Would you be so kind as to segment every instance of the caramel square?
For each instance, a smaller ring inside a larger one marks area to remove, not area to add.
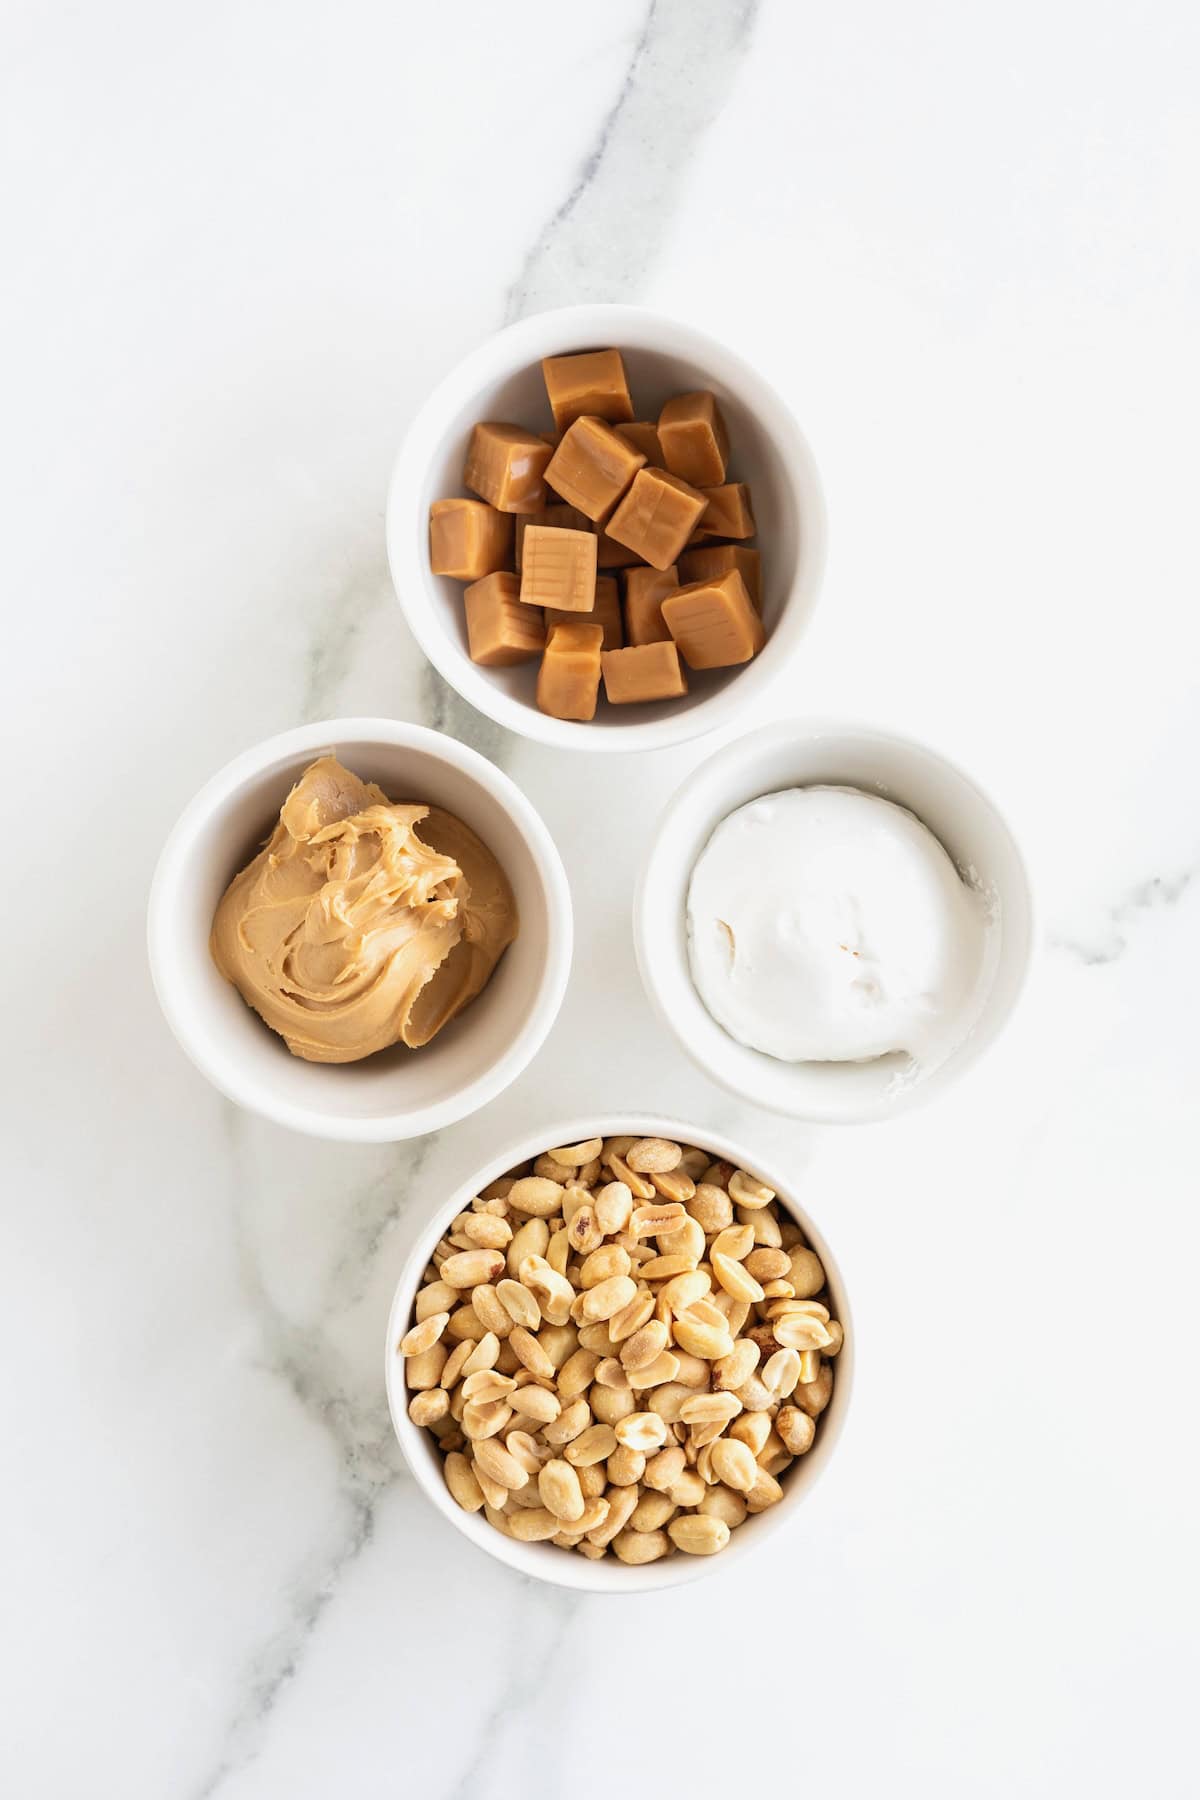
[[[564,720],[587,722],[595,716],[601,669],[602,626],[594,623],[564,622],[555,624],[549,631],[537,681],[537,705],[545,714]]]
[[[662,616],[661,601],[677,590],[679,585],[676,567],[672,566],[662,571],[644,566],[628,569],[625,573],[625,638],[630,647],[672,640]]]
[[[582,416],[592,416],[611,422],[633,421],[634,413],[620,351],[608,349],[569,355],[543,358],[541,368],[557,430],[563,432]]]
[[[574,422],[565,433],[545,472],[545,480],[563,499],[583,512],[593,521],[601,519],[614,506],[642,466],[645,459],[600,419],[586,415]]]
[[[647,466],[663,468],[665,464],[656,424],[652,421],[636,421],[615,425],[615,431],[637,451],[644,455]]]
[[[576,508],[560,503],[551,503],[541,508],[537,513],[517,516],[515,523],[514,554],[513,566],[519,574],[522,568],[524,533],[530,525],[541,525],[576,530],[591,530],[591,522]]]
[[[466,498],[448,498],[432,502],[430,510],[430,565],[432,573],[473,582],[505,567],[510,558],[513,541],[513,518],[480,501]]]
[[[517,575],[502,571],[490,574],[467,587],[464,595],[469,653],[473,662],[488,667],[504,667],[530,660],[540,654],[545,645],[545,628],[541,613],[520,603]]]
[[[547,631],[555,624],[566,622],[599,623],[603,629],[602,651],[620,648],[624,641],[621,609],[616,578],[609,576],[598,576],[595,583],[595,603],[591,611],[585,614],[576,613],[553,607],[544,608]]]
[[[758,549],[739,545],[713,545],[688,550],[680,559],[680,573],[685,584],[718,578],[734,569],[740,574],[755,608],[761,613],[761,556]]]
[[[543,478],[553,450],[538,437],[518,426],[492,422],[480,422],[472,430],[464,472],[464,485],[500,511],[511,513],[535,512],[543,505],[545,497]]]
[[[677,646],[669,639],[603,653],[601,659],[606,696],[610,703],[620,705],[680,697],[689,691],[686,676],[680,664]]]
[[[742,483],[732,483],[699,490],[704,493],[708,503],[694,536],[699,541],[716,538],[731,539],[745,539],[754,535],[756,527],[752,510],[749,487]]]
[[[612,538],[632,549],[646,562],[662,571],[675,562],[708,504],[699,492],[677,476],[659,469],[642,469],[636,475],[629,491],[608,522],[607,531]]]
[[[696,582],[681,588],[661,602],[663,618],[688,667],[697,670],[727,667],[746,662],[761,649],[766,638],[762,622],[751,602],[741,575],[735,569],[715,579]]]
[[[666,468],[698,489],[724,484],[729,447],[728,434],[714,395],[706,390],[675,396],[664,405],[658,420],[658,431]]]
[[[597,522],[598,542],[597,564],[600,569],[624,569],[640,563],[641,559],[636,552],[612,538],[599,522]]]
[[[590,612],[595,603],[597,538],[591,530],[565,529],[551,526],[529,525],[524,533],[520,599],[526,605],[554,607],[570,613]]]

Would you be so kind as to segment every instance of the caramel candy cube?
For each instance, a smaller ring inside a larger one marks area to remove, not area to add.
[[[513,538],[513,519],[481,501],[464,498],[449,498],[433,502],[430,509],[430,565],[432,573],[472,582],[505,567],[510,558]]]
[[[598,576],[595,583],[595,604],[590,612],[582,614],[548,606],[544,609],[547,631],[555,624],[566,622],[599,623],[603,629],[602,651],[620,648],[624,642],[621,609],[616,578],[608,576]]]
[[[659,469],[642,469],[637,474],[629,491],[608,522],[608,535],[638,553],[642,560],[663,571],[675,562],[708,504],[699,492],[677,476]]]
[[[726,667],[746,662],[761,649],[766,639],[762,621],[752,604],[740,574],[735,570],[715,579],[698,581],[681,588],[661,602],[664,621],[689,667],[697,670]]]
[[[612,422],[633,421],[634,414],[620,351],[609,349],[570,355],[543,358],[541,367],[557,430],[564,432],[578,419],[586,415]]]
[[[658,420],[658,431],[666,468],[697,488],[712,487],[724,483],[729,446],[726,428],[713,393],[704,391],[675,396],[664,405]]]
[[[551,526],[529,525],[524,534],[520,600],[527,605],[555,607],[571,613],[589,613],[595,603],[597,538],[591,530],[563,529]]]
[[[491,573],[467,588],[464,595],[469,653],[473,662],[488,667],[504,667],[530,660],[544,650],[545,628],[541,613],[520,603],[518,577],[509,571]]]
[[[598,538],[597,565],[603,569],[624,569],[642,562],[639,556],[631,549],[617,542],[597,523]]]
[[[500,511],[511,513],[537,512],[545,500],[543,478],[553,450],[539,438],[520,427],[501,423],[483,422],[475,425],[471,434],[463,479],[466,486]]]
[[[645,456],[647,466],[663,468],[665,464],[656,424],[652,420],[618,424],[613,429],[637,451]]]
[[[700,490],[705,494],[708,503],[697,528],[697,537],[701,539],[720,538],[744,539],[754,535],[756,527],[751,505],[749,487],[742,483],[733,483]]]
[[[514,564],[518,574],[522,568],[524,533],[530,525],[541,525],[576,530],[591,530],[591,522],[578,509],[564,504],[552,503],[540,509],[537,513],[518,516],[515,521]]]
[[[672,640],[662,616],[661,601],[679,588],[677,569],[673,565],[663,571],[645,567],[630,568],[625,574],[625,638],[630,647]]]
[[[680,697],[689,691],[686,676],[680,665],[678,649],[674,642],[667,640],[602,653],[601,659],[606,695],[610,703],[618,705]]]
[[[537,706],[545,713],[558,719],[587,722],[595,716],[601,669],[602,625],[588,622],[564,622],[553,625],[549,631],[537,681]]]
[[[618,436],[603,420],[585,415],[575,421],[566,431],[545,472],[546,482],[570,504],[577,507],[593,521],[599,520],[611,510],[644,463],[644,457]]]
[[[721,577],[734,569],[741,575],[753,604],[761,613],[761,556],[759,550],[741,545],[721,545],[690,549],[681,557],[679,566],[683,581],[688,584]]]

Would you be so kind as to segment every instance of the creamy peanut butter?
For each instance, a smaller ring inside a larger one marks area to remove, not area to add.
[[[377,785],[364,782],[328,755],[313,763],[288,795],[268,843],[228,887],[217,909],[211,939],[212,956],[221,972],[298,1057],[317,1062],[341,1063],[359,1060],[398,1042],[419,1049],[478,996],[518,929],[517,908],[508,881],[490,851],[462,821],[443,810],[419,804],[393,804]]]

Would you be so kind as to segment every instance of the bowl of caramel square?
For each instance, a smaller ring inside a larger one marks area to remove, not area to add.
[[[430,395],[408,431],[392,475],[387,512],[388,554],[396,593],[414,638],[441,676],[480,712],[517,734],[558,748],[626,752],[678,744],[733,722],[796,664],[819,593],[827,545],[824,502],[813,454],[791,412],[766,379],[730,348],[681,320],[633,306],[587,305],[532,316],[493,336],[464,358]]]

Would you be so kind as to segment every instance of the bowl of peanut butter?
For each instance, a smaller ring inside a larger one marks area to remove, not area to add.
[[[816,603],[825,555],[825,509],[813,456],[790,410],[766,379],[729,348],[682,321],[636,307],[595,304],[536,315],[502,331],[464,358],[433,392],[409,429],[392,477],[387,518],[389,560],[397,596],[420,649],[461,696],[506,728],[555,747],[628,752],[683,742],[734,720],[794,665]]]
[[[328,1138],[391,1142],[437,1129],[473,1112],[512,1082],[539,1048],[557,1014],[569,973],[572,933],[570,895],[561,861],[545,826],[515,784],[479,754],[433,731],[384,720],[347,719],[307,725],[254,747],[216,774],[186,808],[162,852],[149,899],[148,938],[152,976],[166,1019],[191,1060],[228,1098],[285,1126]]]

